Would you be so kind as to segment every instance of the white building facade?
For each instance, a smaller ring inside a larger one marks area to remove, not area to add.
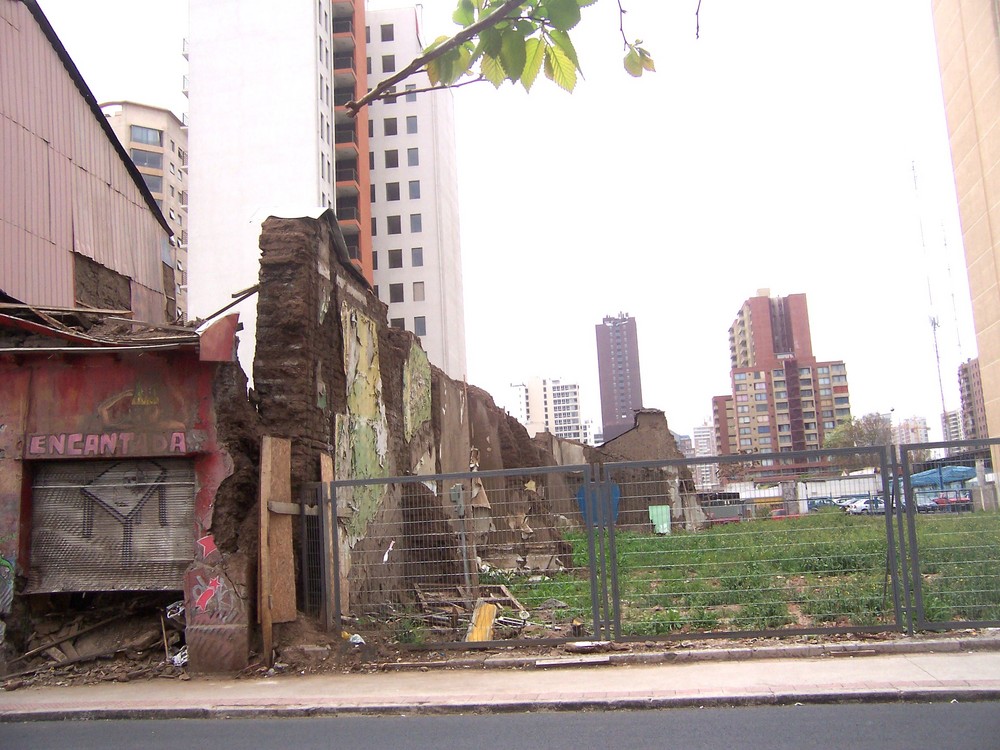
[[[706,422],[702,425],[694,428],[693,433],[694,454],[695,458],[704,457],[710,457],[716,455],[716,445],[715,426]],[[700,490],[716,488],[720,485],[717,473],[717,464],[699,464],[691,467],[696,486]]]
[[[342,104],[336,105],[338,86],[352,99],[365,80],[356,63],[364,48],[356,20],[364,11],[353,3],[322,0],[277,5],[268,0],[189,0],[188,74],[190,171],[189,176],[189,301],[192,316],[205,316],[232,302],[234,294],[257,284],[259,271],[259,238],[262,222],[269,216],[315,215],[338,204],[339,164],[367,153],[367,133],[363,123],[346,125],[354,134],[340,138],[338,119],[344,119]],[[241,314],[240,360],[249,371],[255,334],[256,299],[252,297],[236,308]],[[365,218],[356,214],[341,225],[350,248],[358,246],[349,235]],[[368,170],[354,170],[351,180],[356,199]]]
[[[560,438],[572,440],[589,445],[593,445],[592,425],[589,420],[583,420],[580,405],[580,389],[578,384],[565,383],[560,380],[535,377],[527,380],[523,383],[513,385],[518,403],[517,418],[526,428],[530,437],[546,431]]]
[[[419,93],[406,93],[431,86],[423,72],[400,83],[398,96],[368,105],[370,147],[369,166],[371,180],[373,276],[379,299],[388,305],[389,324],[416,333],[431,362],[456,379],[464,379],[466,372],[464,305],[460,237],[453,102],[450,90]],[[422,51],[416,8],[367,11],[368,88],[402,68]]]

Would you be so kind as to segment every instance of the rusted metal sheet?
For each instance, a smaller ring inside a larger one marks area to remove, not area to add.
[[[31,564],[26,592],[133,590],[181,590],[185,568],[193,561],[194,543],[193,514],[195,486],[192,460],[138,458],[114,461],[47,462],[36,466],[32,506]]]
[[[169,236],[150,206],[101,116],[82,95],[61,56],[64,51],[23,3],[0,0],[5,16],[16,21],[0,24],[0,162],[4,167],[0,187],[0,220],[3,239],[0,287],[13,296],[33,303],[71,306],[75,303],[72,255],[74,250],[133,280],[153,293],[163,293],[159,261],[161,243]],[[143,309],[158,311],[150,320],[162,321],[162,303],[151,304],[150,294],[142,294]]]

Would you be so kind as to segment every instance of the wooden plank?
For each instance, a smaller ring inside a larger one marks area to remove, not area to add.
[[[258,621],[261,627],[262,641],[262,655],[267,667],[273,666],[273,634],[271,614],[271,593],[269,541],[269,513],[267,506],[271,482],[271,472],[273,441],[269,436],[264,436],[261,445],[260,478],[258,558]]]
[[[493,624],[499,608],[494,604],[479,598],[474,609],[465,640],[470,642],[493,641]]]
[[[267,534],[270,566],[270,611],[272,623],[292,622],[297,618],[294,555],[292,543],[292,518],[288,515],[272,513],[268,510]],[[270,457],[270,482],[268,486],[267,505],[269,509],[271,502],[291,505],[291,443],[289,439],[271,438]]]
[[[268,508],[272,513],[298,516],[303,513],[302,503],[295,502],[287,503],[275,501],[268,501]],[[317,508],[313,506],[306,505],[304,509],[304,514],[308,516],[316,516],[320,513]]]

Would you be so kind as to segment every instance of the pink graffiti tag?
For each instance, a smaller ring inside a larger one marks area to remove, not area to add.
[[[197,540],[197,544],[201,547],[202,558],[205,558],[217,551],[217,547],[214,541],[214,535],[207,535]]]
[[[195,605],[198,611],[202,612],[206,611],[208,604],[215,596],[217,591],[221,585],[221,579],[217,576],[212,578],[205,589],[197,599]]]

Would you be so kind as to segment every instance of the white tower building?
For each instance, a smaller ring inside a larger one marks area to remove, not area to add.
[[[533,377],[520,384],[511,385],[517,392],[518,409],[517,418],[526,428],[530,437],[545,431],[561,438],[572,440],[587,444],[592,444],[591,421],[582,419],[580,405],[580,389],[578,384],[565,383],[557,379],[545,379],[538,377]]]
[[[464,305],[460,240],[453,102],[449,90],[420,93],[406,93],[431,86],[427,75],[420,73],[401,83],[398,96],[368,106],[369,128],[374,280],[380,299],[387,304],[390,323],[418,334],[431,362],[458,380],[466,376]],[[402,67],[422,51],[416,8],[367,11],[369,88]]]

